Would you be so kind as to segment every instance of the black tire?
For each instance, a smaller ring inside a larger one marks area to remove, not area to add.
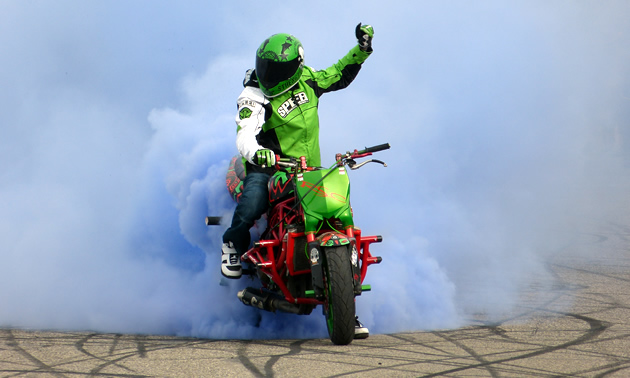
[[[347,345],[351,343],[354,337],[355,325],[355,305],[353,287],[352,269],[347,246],[337,246],[339,247],[325,248],[324,252],[326,257],[325,281],[326,289],[326,299],[324,307],[324,312],[331,341],[337,345]]]

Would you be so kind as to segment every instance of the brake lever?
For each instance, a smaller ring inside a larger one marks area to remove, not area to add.
[[[348,165],[351,170],[355,170],[360,168],[366,164],[370,163],[370,162],[382,164],[385,168],[388,165],[384,162],[376,159],[371,159],[369,160],[368,160],[358,164],[352,160],[353,164],[348,163]]]

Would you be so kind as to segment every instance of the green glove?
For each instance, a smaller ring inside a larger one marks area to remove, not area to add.
[[[363,25],[359,23],[356,28],[355,32],[357,40],[361,50],[370,53],[373,51],[371,44],[374,33],[373,27],[370,25]]]
[[[261,149],[256,151],[253,159],[254,164],[262,166],[263,168],[268,167],[273,167],[276,163],[276,158],[275,154],[272,150],[266,149]]]

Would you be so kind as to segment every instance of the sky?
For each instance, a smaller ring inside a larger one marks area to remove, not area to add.
[[[546,263],[598,224],[627,222],[630,124],[630,4],[626,1],[390,1],[386,6],[377,1],[320,2],[305,10],[283,0],[270,5],[198,1],[136,1],[132,2],[3,0],[0,4],[0,237],[0,327],[167,334],[217,338],[326,337],[323,318],[317,310],[310,316],[260,313],[239,303],[235,292],[252,282],[220,283],[220,244],[225,225],[208,229],[203,222],[205,215],[231,216],[234,206],[224,186],[227,163],[235,153],[235,104],[245,71],[253,66],[255,49],[268,36],[282,31],[296,35],[304,45],[306,64],[320,70],[333,64],[355,45],[354,28],[360,22],[374,26],[373,53],[350,88],[323,96],[320,103],[322,161],[333,163],[334,153],[389,142],[392,150],[377,154],[389,167],[370,165],[351,173],[354,220],[365,233],[383,235],[384,242],[372,248],[384,263],[370,267],[366,280],[374,288],[357,299],[357,313],[373,333],[460,327],[474,322],[474,317],[500,321],[518,304],[521,291],[549,274]]]

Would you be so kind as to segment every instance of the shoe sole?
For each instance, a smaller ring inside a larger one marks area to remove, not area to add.
[[[222,268],[221,272],[222,276],[223,276],[229,279],[240,279],[242,276],[242,272],[240,272],[236,274],[232,272],[229,272],[229,274],[226,274]]]
[[[355,331],[354,339],[367,339],[369,336],[369,332],[367,333],[356,333]]]

